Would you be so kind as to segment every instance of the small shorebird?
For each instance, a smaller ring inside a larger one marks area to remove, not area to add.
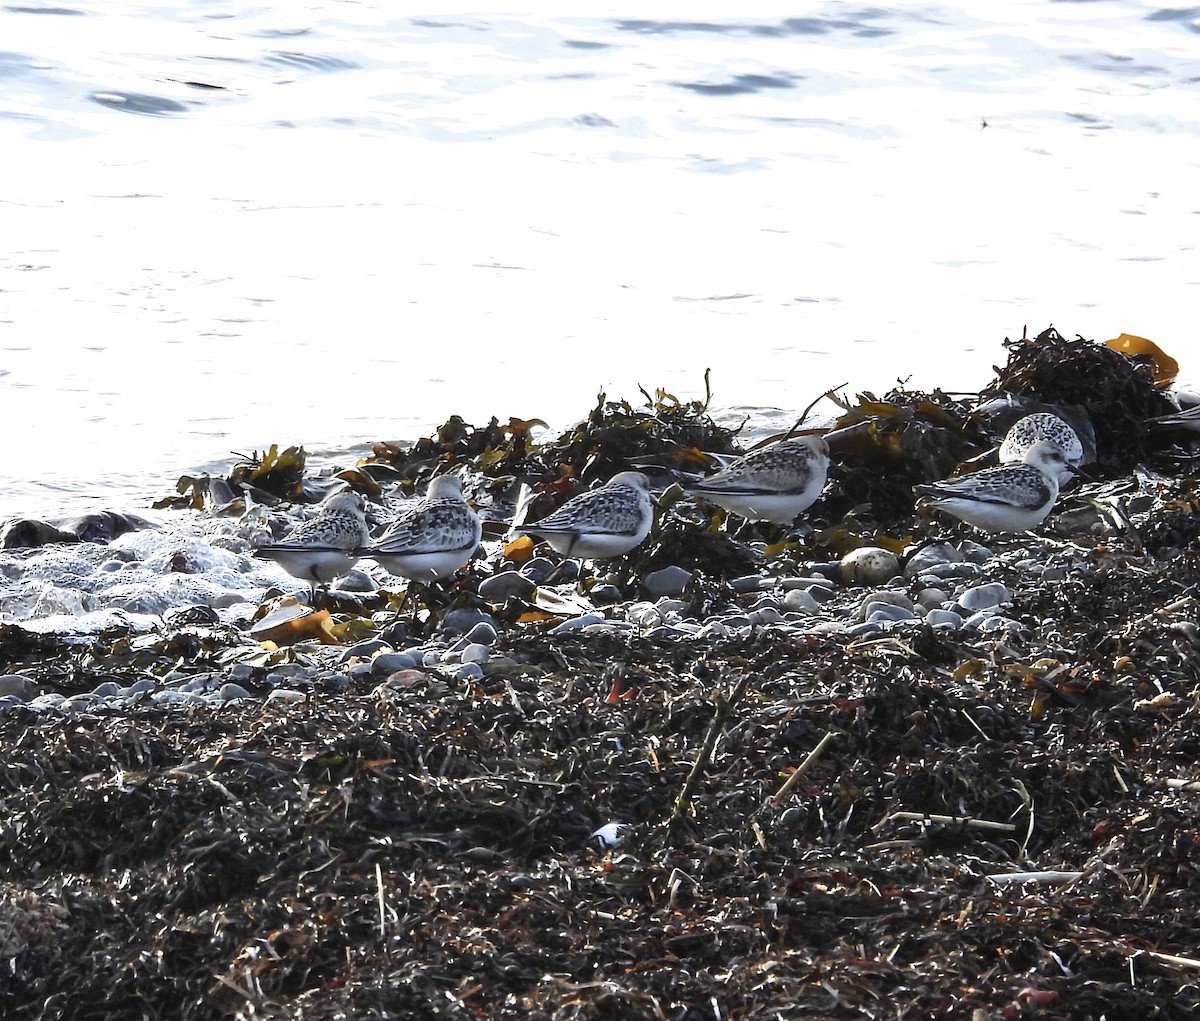
[[[344,489],[327,498],[316,516],[299,524],[278,541],[258,547],[254,556],[275,561],[289,574],[310,584],[314,596],[319,585],[327,585],[350,569],[360,559],[357,550],[369,539],[363,500],[357,493]]]
[[[999,466],[956,478],[912,487],[918,497],[917,508],[929,507],[943,511],[987,532],[1022,532],[1035,528],[1045,520],[1057,499],[1062,472],[1069,471],[1067,455],[1054,441],[1042,439],[1032,443],[1020,464]]]
[[[649,480],[641,472],[627,471],[619,473],[599,488],[577,495],[546,517],[535,522],[520,525],[513,531],[538,536],[563,556],[592,559],[614,557],[627,553],[639,545],[649,533],[653,520]]]
[[[802,436],[788,439],[752,451],[708,478],[686,485],[686,489],[749,521],[765,521],[788,526],[817,500],[825,484],[829,463],[829,449],[825,440],[818,436]]]
[[[442,475],[431,480],[424,499],[407,507],[393,520],[379,539],[359,550],[360,555],[375,561],[391,574],[415,581],[436,581],[452,575],[469,560],[479,546],[483,527],[478,515],[463,498],[460,480],[452,475]]]
[[[999,450],[998,459],[1001,464],[1022,463],[1029,448],[1040,439],[1055,443],[1065,453],[1069,468],[1060,476],[1060,483],[1065,483],[1073,473],[1073,469],[1081,464],[1085,453],[1083,444],[1078,434],[1063,418],[1048,412],[1038,412],[1024,417],[1015,422],[1007,432]]]

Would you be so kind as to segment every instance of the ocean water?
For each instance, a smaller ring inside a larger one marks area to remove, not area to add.
[[[882,391],[901,378],[914,386],[977,390],[1005,358],[1001,340],[1048,326],[1102,340],[1126,331],[1152,338],[1181,361],[1186,382],[1200,377],[1195,315],[1200,288],[1200,12],[1126,0],[882,5],[745,3],[739,13],[663,3],[448,7],[440,3],[406,14],[390,3],[17,3],[0,7],[0,145],[5,155],[0,202],[0,516],[143,508],[186,471],[227,468],[234,452],[300,442],[319,459],[353,461],[376,439],[414,439],[448,417],[538,416],[560,427],[586,414],[600,392],[637,401],[640,386],[700,398],[710,368],[715,412],[764,430],[784,425],[829,386]]]

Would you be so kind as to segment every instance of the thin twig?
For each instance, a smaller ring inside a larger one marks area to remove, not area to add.
[[[836,735],[835,731],[829,729],[817,744],[772,798],[774,804],[779,804],[801,778],[809,771],[823,752]]]
[[[699,784],[711,760],[717,741],[734,708],[740,700],[750,680],[750,675],[746,674],[738,683],[729,697],[718,696],[712,720],[697,758],[684,783],[667,824],[668,833],[673,830],[690,806],[692,795]]]
[[[985,876],[992,882],[998,885],[1008,885],[1028,883],[1062,884],[1075,882],[1087,874],[1081,871],[1065,871],[1047,870],[1043,871],[1021,872],[997,874]]]
[[[871,829],[876,832],[890,821],[895,820],[939,823],[1006,832],[1016,832],[1017,826],[1013,824],[982,820],[969,817],[902,811],[898,811],[889,814]]]
[[[385,897],[380,862],[375,862],[375,873],[377,885],[377,895],[379,914],[379,933],[381,940],[386,936],[386,920]]]

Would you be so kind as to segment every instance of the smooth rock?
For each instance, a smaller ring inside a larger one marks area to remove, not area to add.
[[[940,608],[930,608],[924,617],[925,623],[935,628],[942,627],[957,629],[963,626],[964,621],[961,615],[954,611]]]
[[[279,702],[287,704],[300,702],[304,700],[308,697],[306,693],[298,690],[285,688],[276,688],[269,693],[265,699],[265,703]]]
[[[877,623],[883,623],[914,620],[917,616],[913,610],[898,605],[879,602],[874,602],[868,608],[867,621]]]
[[[880,547],[864,546],[851,551],[844,556],[839,563],[838,577],[845,585],[878,585],[896,576],[900,569],[899,560],[894,553]]]
[[[370,663],[370,671],[373,676],[386,676],[401,670],[412,669],[418,666],[418,660],[412,655],[407,653],[385,652],[373,658]]]
[[[465,662],[459,666],[454,670],[452,675],[454,679],[459,681],[470,680],[479,680],[485,677],[484,670],[479,662]]]
[[[455,635],[468,633],[473,627],[482,622],[486,622],[494,628],[498,627],[497,622],[491,614],[473,608],[466,607],[450,610],[444,616],[439,629],[442,633]]]
[[[474,626],[465,636],[468,642],[488,646],[494,643],[498,636],[496,628],[490,623],[483,621]]]
[[[692,572],[678,566],[673,565],[651,572],[642,579],[642,583],[647,592],[654,598],[665,596],[676,597],[682,595],[694,576]]]
[[[904,577],[911,579],[926,571],[938,571],[945,565],[961,562],[963,558],[962,554],[952,545],[946,542],[939,542],[929,544],[920,548],[910,555],[904,567]]]
[[[927,587],[920,590],[916,598],[916,604],[928,610],[942,607],[951,598],[948,592],[944,589],[932,587]]]
[[[370,574],[363,570],[355,568],[349,571],[338,579],[336,588],[340,591],[356,593],[371,593],[378,590],[378,586]]]
[[[488,646],[480,643],[471,643],[464,648],[460,653],[460,661],[465,664],[482,663],[487,661],[490,657],[490,650]]]
[[[596,613],[588,613],[562,621],[550,630],[549,634],[563,634],[578,631],[590,625],[608,623],[603,615]]]
[[[611,605],[621,601],[625,596],[615,584],[599,584],[592,587],[588,593],[589,598],[593,604],[598,606]]]
[[[860,601],[856,616],[859,621],[867,620],[873,606],[884,605],[890,605],[902,607],[910,611],[913,611],[913,604],[906,592],[896,589],[878,589],[868,592]]]
[[[786,592],[783,602],[783,606],[786,611],[807,614],[812,614],[818,612],[821,605],[809,589],[801,588],[795,588]]]
[[[968,588],[962,592],[958,598],[959,605],[969,611],[975,611],[1010,603],[1013,597],[1012,591],[1001,583],[991,583]]]
[[[488,602],[494,604],[502,604],[511,598],[529,599],[533,594],[537,586],[533,579],[516,570],[506,570],[493,575],[480,583],[478,589],[479,596]]]
[[[227,702],[234,699],[249,698],[254,696],[247,689],[240,685],[232,682],[227,682],[218,689],[218,697],[221,702]]]
[[[12,696],[23,701],[27,701],[37,698],[40,692],[40,686],[34,678],[22,673],[0,675],[0,697]]]

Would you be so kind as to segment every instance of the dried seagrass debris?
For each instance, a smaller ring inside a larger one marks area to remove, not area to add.
[[[1004,368],[997,367],[995,380],[982,394],[993,396],[1014,393],[1053,405],[1066,405],[1084,409],[1095,430],[1097,469],[1105,478],[1123,474],[1145,460],[1158,441],[1152,439],[1148,420],[1171,412],[1174,407],[1156,380],[1153,360],[1147,355],[1130,355],[1083,338],[1066,339],[1052,325],[1033,339],[1005,340],[1010,355]]]

